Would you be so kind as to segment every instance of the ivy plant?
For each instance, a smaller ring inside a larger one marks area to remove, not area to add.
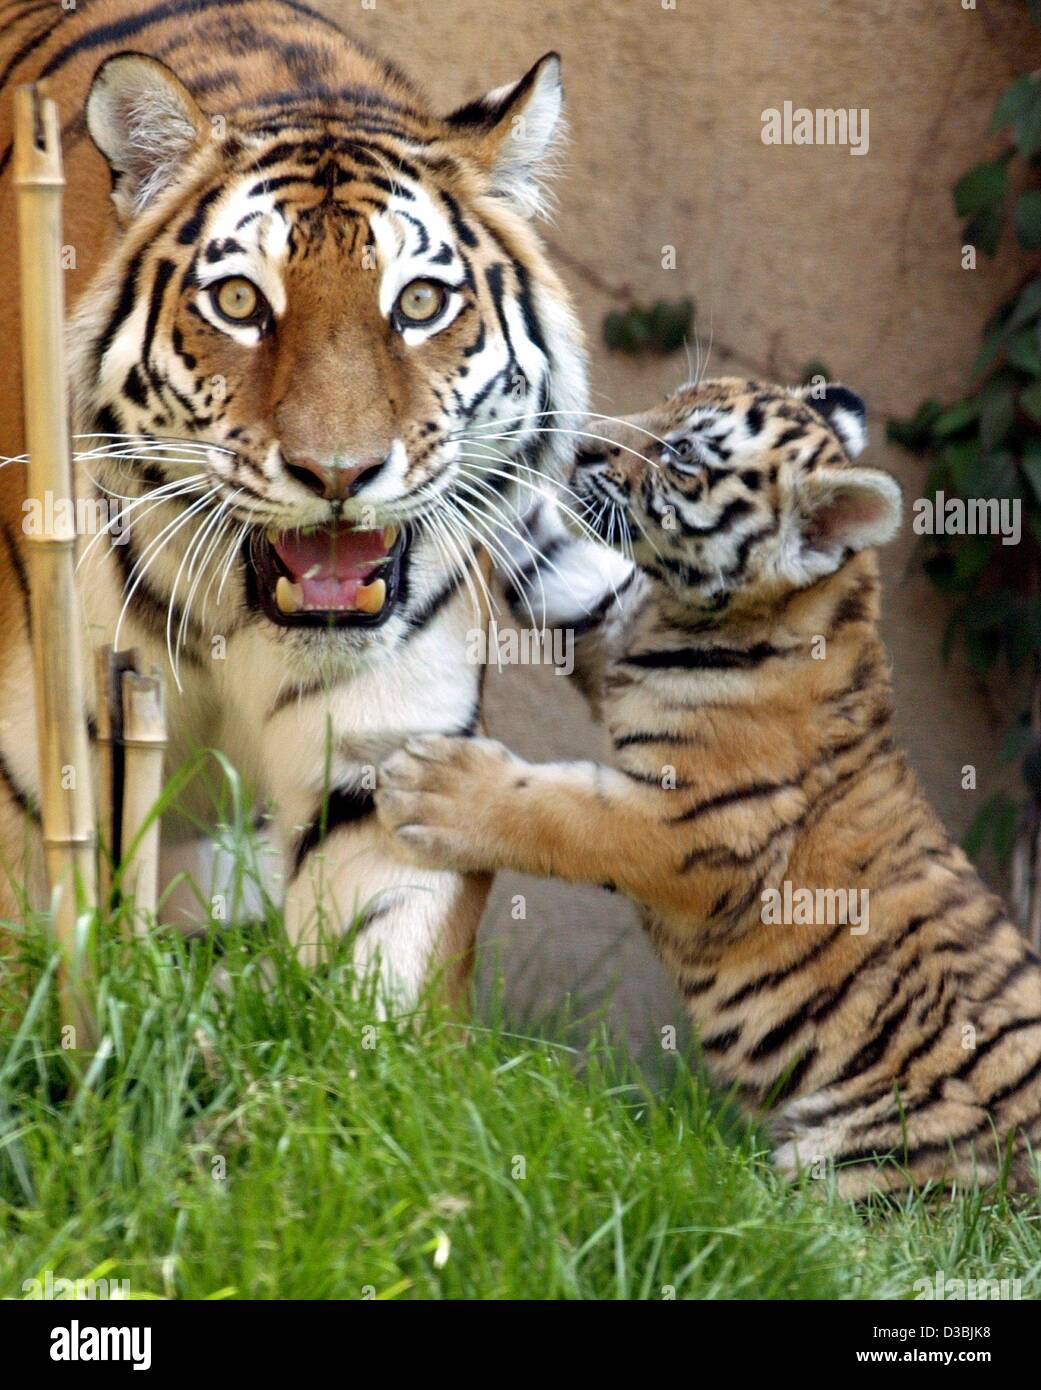
[[[954,186],[954,206],[963,223],[963,266],[971,267],[978,252],[991,257],[1011,238],[1024,254],[1025,271],[1013,295],[999,305],[986,324],[966,395],[951,403],[926,400],[910,420],[889,422],[889,437],[923,456],[928,465],[924,498],[992,499],[1019,507],[1020,537],[1018,544],[1004,544],[1001,534],[923,535],[918,553],[931,582],[953,602],[941,647],[946,657],[959,645],[980,677],[1021,705],[1021,714],[1003,738],[1003,758],[1020,765],[1023,787],[1018,798],[1000,794],[985,802],[968,833],[965,846],[973,855],[991,849],[1006,863],[1021,834],[1031,841],[1030,861],[1037,857],[1041,806],[1041,265],[1035,253],[1041,250],[1041,72],[1020,77],[996,102],[990,130],[1003,141],[998,155],[971,168]]]

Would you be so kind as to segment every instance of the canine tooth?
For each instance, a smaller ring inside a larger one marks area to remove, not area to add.
[[[301,585],[292,582],[284,575],[278,578],[275,591],[275,600],[277,608],[284,614],[290,615],[298,611],[303,605],[303,589]]]
[[[367,614],[373,615],[381,611],[386,598],[386,581],[381,578],[367,585],[360,586],[356,592],[355,601],[355,607],[360,611]]]
[[[396,524],[392,524],[385,527],[383,531],[383,543],[386,549],[390,549],[395,543],[398,537],[399,532],[399,528]]]

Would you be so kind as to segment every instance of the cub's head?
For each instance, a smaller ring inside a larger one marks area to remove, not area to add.
[[[432,558],[412,567],[412,602],[437,566],[490,536],[530,475],[564,465],[560,435],[545,430],[546,413],[584,407],[584,357],[574,314],[527,221],[540,207],[540,178],[558,132],[561,104],[558,59],[550,54],[519,81],[442,118],[429,113],[404,78],[356,53],[350,80],[319,72],[326,95],[252,94],[237,112],[209,113],[170,69],[144,54],[122,54],[99,67],[86,108],[88,132],[110,166],[118,229],[101,270],[78,306],[72,330],[77,429],[100,436],[95,461],[118,457],[114,492],[149,492],[183,509],[200,504],[178,543],[204,531],[207,555],[238,546],[245,599],[259,616],[285,627],[360,629],[343,637],[360,643],[406,601],[410,552],[418,539]]]
[[[604,441],[589,441],[578,451],[570,486],[584,505],[584,519],[602,539],[631,555],[643,570],[698,607],[721,608],[739,594],[761,599],[807,585],[839,568],[854,552],[890,541],[900,525],[900,488],[885,471],[852,463],[866,442],[865,409],[862,400],[844,386],[826,385],[787,389],[752,381],[725,379],[684,386],[657,408],[612,424],[593,418],[585,427]]]

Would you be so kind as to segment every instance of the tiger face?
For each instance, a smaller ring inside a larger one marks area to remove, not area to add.
[[[550,412],[581,410],[585,386],[582,344],[568,301],[525,218],[539,207],[538,177],[560,122],[559,60],[549,54],[522,80],[444,119],[427,114],[401,79],[330,112],[259,105],[217,125],[167,66],[142,54],[121,54],[100,66],[87,103],[87,128],[111,167],[121,233],[73,321],[74,393],[79,431],[125,442],[134,462],[109,474],[110,491],[150,496],[196,516],[239,559],[245,605],[303,642],[331,637],[356,648],[407,628],[406,594],[441,563],[492,539],[504,512],[535,476],[562,464],[562,436],[540,427]]]
[[[835,385],[786,389],[751,381],[725,379],[684,386],[657,408],[608,425],[594,418],[586,428],[601,439],[578,450],[569,487],[582,504],[582,522],[684,601],[710,610],[731,606],[739,599],[757,603],[805,586],[837,569],[855,551],[885,543],[898,531],[901,490],[883,470],[852,465],[866,440],[864,404],[850,389]]]

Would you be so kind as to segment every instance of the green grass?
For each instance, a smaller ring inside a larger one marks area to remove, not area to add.
[[[593,1298],[907,1298],[918,1278],[1019,1278],[1026,1298],[1041,1288],[1041,1208],[996,1196],[912,1197],[856,1209],[812,1190],[788,1190],[774,1177],[764,1145],[706,1090],[685,1060],[672,1056],[654,1091],[601,1034],[577,1048],[563,1027],[554,1039],[520,1036],[493,1018],[469,1026],[431,1009],[417,1022],[376,1024],[342,956],[316,975],[303,971],[269,928],[267,984],[254,938],[225,928],[224,985],[217,984],[213,948],[160,936],[104,945],[100,1013],[108,1050],[70,1090],[75,1061],[60,1045],[45,980],[0,1067],[0,1294],[18,1298],[27,1278],[91,1276],[128,1280],[132,1296],[294,1298]]]

